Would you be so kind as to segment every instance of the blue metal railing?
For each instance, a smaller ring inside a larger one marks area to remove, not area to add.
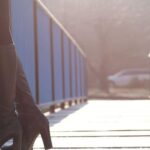
[[[44,106],[48,103],[56,103],[73,100],[87,100],[86,71],[86,57],[85,55],[79,46],[69,33],[64,28],[53,15],[45,6],[40,0],[34,1],[29,0],[21,1],[12,0],[11,4],[12,20],[12,29],[13,35],[16,45],[17,50],[23,64],[32,92],[37,104]]]

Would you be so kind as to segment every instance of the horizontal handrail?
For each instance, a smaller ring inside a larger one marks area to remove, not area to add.
[[[50,10],[45,6],[41,0],[36,0],[37,4],[39,4],[41,7],[47,14],[51,19],[52,17],[52,19],[60,28],[68,37],[72,42],[78,49],[82,54],[86,59],[86,56],[83,50],[76,41],[66,29],[67,28],[63,28],[65,27],[57,20],[59,19],[56,19],[56,18]]]

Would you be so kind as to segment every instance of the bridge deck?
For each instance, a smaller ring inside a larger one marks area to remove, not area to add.
[[[112,149],[114,150],[123,148],[123,150],[130,149],[150,149],[150,101],[142,100],[140,101],[89,101],[87,104],[77,105],[48,116],[51,125],[51,132],[53,144],[55,150],[59,149],[64,150],[74,150],[78,149],[87,150],[98,149],[103,150]],[[35,150],[42,149],[43,145],[40,136],[36,141],[34,147]]]

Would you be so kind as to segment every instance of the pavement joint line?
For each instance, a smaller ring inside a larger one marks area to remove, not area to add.
[[[81,136],[83,135],[79,136],[63,136],[59,135],[61,136],[50,136],[55,138],[59,137],[58,138],[64,137],[62,138],[70,138],[68,137],[77,138],[100,138],[98,137],[102,138],[105,137],[103,138],[109,137],[107,138],[112,137],[117,137],[115,138],[122,137],[130,137],[128,138],[137,137],[150,137],[150,135],[116,135],[104,136],[106,135],[102,136],[104,135],[96,136],[90,136],[92,135],[88,136]]]
[[[98,149],[96,148],[101,149],[147,149],[148,148],[149,150],[150,146],[146,146],[138,147],[134,146],[136,147],[55,147],[52,149]],[[36,147],[35,149],[37,149]],[[39,147],[38,149],[40,149]],[[42,149],[43,149],[43,148],[42,147]]]

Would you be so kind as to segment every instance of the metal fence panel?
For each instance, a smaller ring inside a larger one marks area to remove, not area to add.
[[[71,80],[70,82],[70,76],[69,78],[70,74],[70,68],[69,64],[70,66],[69,55],[70,48],[69,45],[69,40],[65,34],[64,35],[63,41],[64,43],[64,64],[65,78],[64,76],[65,80],[65,98],[68,99],[66,98],[71,98],[70,92],[71,88],[70,89],[70,84]]]
[[[78,92],[77,93],[78,95],[76,96],[81,97],[81,74],[80,61],[80,55],[81,55],[78,49],[77,50],[77,63],[76,61],[77,65],[77,84],[78,82],[77,87]]]
[[[85,91],[84,87],[85,89],[84,84],[85,84],[84,75],[85,77],[84,72],[84,57],[82,55],[80,60],[81,62],[81,89],[82,93],[81,91],[82,94],[81,94],[83,98],[85,95]]]
[[[11,0],[11,20],[12,22],[11,27],[13,36],[13,40],[14,40],[18,56],[19,56],[23,65],[27,78],[29,82],[29,85],[31,89],[34,99],[35,97],[35,69],[34,71],[35,66],[34,49],[34,38],[33,19],[33,2],[30,0],[18,1],[20,0]]]
[[[51,56],[50,50],[51,52],[51,47],[50,32],[47,32],[51,30],[50,29],[49,18],[45,13],[39,6],[38,9],[38,52],[39,56],[38,60],[39,64],[39,97],[40,103],[49,102],[52,100],[52,86],[51,67],[51,62],[50,60]]]
[[[54,52],[53,50],[54,57],[53,55],[54,59],[54,69],[55,85],[55,99],[57,100],[61,100],[63,99],[62,80],[63,80],[62,77],[62,60],[61,55],[62,57],[61,42],[61,31],[57,24],[56,25],[53,21],[53,48]]]
[[[76,57],[75,52],[75,47],[72,43],[71,45],[71,53],[72,65],[71,70],[72,68],[72,97],[75,98],[76,98],[76,59],[75,61]]]

